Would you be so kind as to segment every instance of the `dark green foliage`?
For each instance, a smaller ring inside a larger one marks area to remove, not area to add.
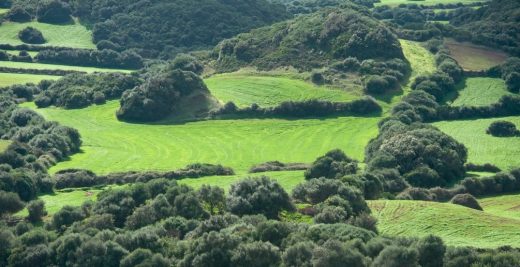
[[[150,250],[146,249],[137,249],[131,253],[121,260],[120,266],[123,267],[144,266],[165,267],[170,266],[170,262],[161,255],[159,254],[153,254]]]
[[[310,261],[312,258],[312,253],[315,247],[315,244],[311,242],[301,242],[293,245],[287,248],[283,254],[282,258],[284,266],[291,267],[310,267],[313,265]]]
[[[69,226],[73,223],[77,221],[80,221],[85,218],[85,214],[83,212],[80,207],[65,206],[59,211],[53,215],[52,224],[54,228],[60,230],[64,227]]]
[[[60,24],[61,23],[66,23],[71,21],[71,9],[69,5],[65,2],[58,0],[45,0],[39,2],[38,7],[36,13],[37,18],[39,22],[52,23]]]
[[[211,215],[219,213],[223,213],[226,209],[226,200],[224,192],[222,188],[214,186],[204,185],[198,190],[198,196],[204,205]]]
[[[121,106],[117,113],[117,119],[131,121],[153,121],[161,119],[169,115],[178,108],[179,101],[185,97],[192,94],[209,94],[209,91],[201,78],[192,72],[188,72],[176,69],[171,69],[155,75],[149,78],[141,85],[124,93],[121,99]]]
[[[233,255],[231,261],[232,266],[243,267],[272,267],[279,266],[280,258],[280,253],[278,247],[275,246],[268,242],[254,242],[250,243],[242,243],[233,251]]]
[[[7,19],[14,22],[20,22],[20,23],[24,22],[28,22],[32,20],[31,14],[28,13],[23,7],[17,6],[13,6],[9,11],[6,16]]]
[[[35,58],[38,62],[47,63],[80,66],[86,66],[112,68],[139,69],[143,67],[143,58],[135,52],[130,50],[120,52],[108,49],[105,49],[100,51],[96,50],[61,48],[47,48],[39,51]]]
[[[18,195],[14,193],[2,191],[0,191],[0,216],[2,216],[8,214],[16,213],[24,208],[24,204],[20,199]]]
[[[312,262],[313,266],[320,267],[336,267],[347,266],[360,267],[365,266],[363,256],[361,253],[351,247],[340,242],[336,240],[332,239],[325,242],[322,246],[316,247],[313,251],[313,257]]]
[[[356,173],[358,169],[357,161],[350,158],[342,151],[338,149],[336,149],[326,153],[325,155],[316,159],[313,163],[305,173],[305,178],[308,179],[324,177],[330,179],[339,178],[343,176]]]
[[[268,162],[267,162],[252,166],[249,171],[251,173],[255,173],[273,171],[281,171],[300,170],[305,170],[309,168],[308,164],[300,163],[284,163],[277,161],[270,161]]]
[[[483,210],[478,201],[470,194],[457,194],[451,199],[451,203],[459,205],[478,210]]]
[[[446,246],[440,237],[429,235],[418,241],[415,245],[418,251],[419,255],[419,262],[420,266],[425,267],[444,267],[444,256],[446,252]]]
[[[26,27],[18,33],[18,35],[19,39],[23,41],[24,43],[35,44],[42,44],[46,42],[45,38],[44,38],[42,33],[38,30],[32,27]]]
[[[486,132],[488,134],[498,137],[507,137],[516,136],[520,134],[520,131],[517,129],[515,124],[508,121],[494,121],[489,127]]]
[[[419,256],[417,251],[413,249],[408,248],[399,246],[389,246],[384,249],[381,252],[375,259],[371,266],[374,267],[419,267]]]
[[[171,62],[173,68],[176,68],[185,71],[190,71],[197,74],[197,75],[201,75],[204,70],[204,67],[200,61],[196,58],[190,55],[186,54],[180,54],[175,57],[175,59]]]
[[[366,82],[365,88],[365,92],[369,94],[374,94],[376,95],[385,93],[396,88],[399,84],[396,78],[392,76],[388,75],[381,76],[377,75],[371,75],[373,76],[369,76]]]
[[[289,196],[281,186],[275,181],[265,176],[258,178],[248,178],[232,185],[229,191],[229,196],[227,200],[227,206],[230,211],[231,212],[238,215],[257,214],[262,214],[269,218],[278,218],[278,214],[283,210],[293,211],[294,207]]]
[[[41,200],[34,200],[36,201],[31,201],[27,206],[28,214],[29,212],[28,219],[28,220],[34,223],[42,221],[42,217],[47,215],[47,212],[45,208],[45,203]]]
[[[518,93],[520,90],[520,73],[518,72],[511,72],[511,73],[507,75],[505,80],[509,91],[513,92],[514,93]]]

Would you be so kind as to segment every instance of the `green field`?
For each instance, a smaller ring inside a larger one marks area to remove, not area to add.
[[[15,84],[36,83],[46,79],[48,80],[52,80],[60,78],[60,76],[39,75],[29,74],[25,74],[5,73],[0,73],[0,87],[1,87],[9,86]]]
[[[431,234],[441,237],[447,245],[456,246],[470,246],[486,248],[505,246],[507,245],[518,247],[520,243],[520,219],[498,216],[492,213],[483,212],[452,204],[446,203],[415,201],[381,200],[369,201],[369,205],[372,210],[372,214],[378,219],[378,229],[383,235],[396,236],[411,236],[422,237]]]
[[[409,4],[426,5],[447,4],[463,3],[466,4],[478,2],[484,2],[487,0],[380,0],[380,2],[375,4],[377,6],[386,5],[393,6],[397,6],[400,4]]]
[[[7,140],[0,140],[0,153],[6,150],[9,145],[11,144],[11,141]]]
[[[30,26],[40,30],[47,41],[43,46],[47,45],[50,46],[55,46],[77,48],[94,49],[96,48],[92,41],[92,33],[83,26],[78,23],[63,25],[59,25],[42,23],[34,22],[23,23],[5,22],[0,25],[0,43],[5,44],[18,45],[23,43],[18,37],[19,32],[26,27]]]
[[[10,11],[8,10],[10,9],[1,8],[0,9],[0,15],[4,14]]]
[[[517,167],[520,167],[520,137],[496,137],[486,134],[486,130],[493,121],[500,120],[506,120],[514,123],[520,128],[520,117],[507,117],[503,118],[499,118],[453,121],[447,121],[434,123],[434,125],[464,144],[468,149],[468,161],[477,164],[492,163],[505,170]]]
[[[516,219],[520,220],[520,194],[512,194],[496,196],[480,198],[479,200],[481,207],[487,212],[499,216]]]
[[[490,48],[476,45],[469,43],[464,43],[458,42],[452,39],[446,39],[445,44],[450,51],[452,57],[466,70],[478,71],[481,70],[486,70],[492,67],[500,64],[506,60],[508,56],[506,53]]]
[[[11,55],[15,55],[18,56],[20,52],[20,50],[6,50],[4,51]],[[26,51],[33,59],[38,53],[37,51]]]
[[[111,101],[106,104],[78,110],[65,110],[56,108],[38,109],[48,120],[54,120],[79,130],[83,140],[82,153],[72,155],[71,160],[59,163],[51,172],[69,168],[79,168],[90,169],[98,173],[134,170],[173,170],[194,162],[217,163],[232,167],[240,174],[248,170],[252,165],[273,160],[285,162],[311,162],[317,157],[334,148],[344,149],[347,154],[362,161],[364,154],[364,148],[370,139],[377,135],[377,122],[382,118],[378,117],[361,118],[357,117],[350,117],[297,120],[273,119],[213,120],[173,125],[149,124],[132,124],[120,122],[114,117],[119,105],[118,101]]]
[[[497,103],[500,98],[505,95],[510,94],[507,89],[504,80],[497,78],[476,77],[478,78],[466,78],[463,86],[464,88],[458,91],[458,97],[450,104],[453,106],[487,106],[494,103]]]
[[[130,73],[133,71],[131,70],[114,69],[104,68],[89,67],[75,66],[66,65],[50,64],[36,63],[22,62],[4,61],[0,61],[0,67],[14,68],[25,69],[48,70],[57,70],[74,71],[78,71],[90,73],[97,72],[117,72]]]
[[[328,88],[324,86],[316,86],[308,82],[302,80],[283,77],[257,76],[239,73],[232,73],[228,74],[222,74],[216,75],[204,80],[213,95],[223,102],[233,101],[237,106],[242,107],[249,106],[254,103],[263,106],[274,106],[279,104],[284,101],[292,100],[297,101],[316,99],[343,102],[354,100],[359,97],[338,89]]]

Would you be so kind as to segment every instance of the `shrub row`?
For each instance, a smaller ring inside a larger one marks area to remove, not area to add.
[[[279,171],[288,171],[301,170],[305,170],[309,168],[309,164],[299,163],[284,163],[277,161],[271,161],[267,162],[255,165],[250,168],[249,173],[258,173],[262,172]]]

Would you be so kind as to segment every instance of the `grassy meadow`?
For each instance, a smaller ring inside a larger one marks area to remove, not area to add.
[[[10,86],[11,85],[18,84],[33,83],[37,83],[41,81],[42,80],[54,80],[60,78],[60,76],[41,75],[29,74],[7,73],[1,73],[0,71],[0,87]]]
[[[490,48],[476,45],[469,43],[463,43],[450,39],[446,39],[445,43],[454,59],[466,70],[470,70],[474,71],[485,70],[500,64],[507,59],[508,55],[506,53]]]
[[[88,67],[78,66],[64,65],[52,64],[36,63],[24,62],[4,61],[0,61],[0,67],[13,68],[25,69],[48,70],[55,70],[74,71],[91,73],[96,72],[117,72],[130,73],[134,70],[112,69],[106,68]]]
[[[31,22],[23,23],[9,22],[5,22],[0,25],[0,43],[6,44],[17,45],[24,44],[18,37],[18,33],[25,28],[29,26],[33,27],[41,31],[47,42],[41,46],[55,46],[75,48],[94,49],[96,48],[92,41],[92,33],[84,26],[76,22],[69,24],[61,25],[41,23],[35,21]]]
[[[7,140],[0,140],[0,152],[2,152],[6,150],[11,143],[11,141]]]
[[[496,78],[480,77],[476,77],[472,78],[466,78],[461,87],[464,87],[460,90],[458,90],[458,95],[456,99],[450,104],[453,106],[487,106],[494,103],[497,103],[502,96],[509,94],[512,94],[508,91],[503,79]]]
[[[482,208],[488,213],[498,216],[520,220],[520,193],[511,194],[496,196],[486,197],[478,199]]]
[[[355,95],[338,89],[329,88],[324,86],[317,86],[309,82],[298,79],[294,79],[286,77],[258,76],[239,73],[231,73],[227,74],[218,74],[206,79],[205,82],[213,95],[223,102],[233,101],[237,106],[242,107],[249,106],[254,103],[263,106],[274,106],[288,100],[300,101],[314,99],[343,102],[350,101],[359,97]]]
[[[495,118],[485,119],[450,121],[446,121],[434,123],[435,126],[464,144],[468,149],[468,162],[479,164],[491,163],[505,170],[520,166],[520,159],[519,155],[520,151],[520,137],[496,137],[486,134],[486,130],[493,121],[502,120],[513,122],[520,128],[520,117],[515,117]]]
[[[217,163],[234,168],[239,174],[244,173],[253,165],[273,160],[285,162],[311,162],[317,157],[334,148],[343,149],[349,155],[359,160],[363,159],[365,147],[369,140],[377,135],[377,123],[381,117],[351,117],[308,119],[303,120],[273,119],[214,120],[175,124],[133,124],[121,122],[116,119],[115,113],[119,106],[118,101],[111,101],[106,104],[77,110],[66,110],[55,108],[37,109],[44,117],[78,129],[83,139],[82,152],[72,156],[70,160],[59,163],[51,172],[69,168],[79,168],[90,169],[98,173],[104,173],[134,170],[173,170],[194,162]]]
[[[494,213],[478,211],[457,205],[446,203],[415,201],[385,200],[368,201],[373,214],[378,220],[378,228],[381,234],[392,236],[411,236],[422,237],[431,234],[441,237],[447,245],[454,246],[472,246],[484,248],[494,248],[508,245],[517,247],[520,242],[520,230],[519,232],[520,219],[507,217],[498,216]]]

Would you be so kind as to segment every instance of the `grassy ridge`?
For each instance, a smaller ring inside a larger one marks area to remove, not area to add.
[[[520,166],[519,147],[520,149],[520,137],[496,137],[486,134],[486,130],[493,121],[500,120],[504,120],[512,122],[520,127],[520,117],[507,117],[503,118],[498,118],[454,121],[436,122],[434,125],[464,144],[468,149],[468,161],[477,164],[492,163],[505,170]]]
[[[66,65],[50,64],[36,63],[22,62],[4,61],[0,61],[0,67],[14,68],[25,69],[48,70],[57,70],[74,71],[78,71],[90,73],[97,72],[118,72],[129,73],[133,71],[131,70],[114,69],[104,68],[90,67],[74,66]]]
[[[447,39],[445,43],[454,59],[466,70],[485,70],[500,64],[509,56],[505,53],[498,50],[493,49],[468,43],[462,43],[451,39]]]
[[[322,86],[317,86],[301,80],[282,77],[259,76],[237,73],[231,73],[229,74],[222,74],[216,75],[204,80],[213,95],[223,102],[233,101],[237,105],[241,107],[249,106],[254,103],[264,106],[274,106],[284,101],[292,100],[297,101],[316,99],[343,102],[354,100],[358,97],[347,92]]]
[[[465,79],[464,89],[458,91],[458,97],[450,104],[453,106],[487,106],[494,103],[497,103],[500,98],[505,95],[510,94],[507,90],[504,80],[497,78],[478,77],[476,78],[469,78]]]
[[[480,204],[486,212],[498,216],[520,220],[520,194],[509,194],[507,195],[496,196],[481,198],[479,200]]]
[[[0,153],[6,150],[9,145],[11,144],[11,141],[7,140],[0,140]]]
[[[83,140],[82,153],[72,156],[71,160],[58,164],[52,171],[69,168],[85,168],[100,173],[133,170],[170,170],[179,168],[194,162],[217,163],[232,167],[241,174],[249,169],[252,165],[272,160],[279,160],[285,162],[311,162],[317,157],[334,148],[344,149],[347,154],[362,161],[364,154],[364,148],[370,139],[377,135],[377,122],[382,118],[376,117],[367,118],[351,117],[297,120],[270,119],[220,120],[195,122],[175,125],[130,124],[116,121],[115,112],[119,106],[118,101],[111,101],[104,105],[77,110],[65,110],[53,108],[37,110],[49,120],[54,120],[79,130]]]
[[[29,74],[25,74],[5,73],[0,73],[0,87],[10,86],[11,85],[18,84],[33,83],[37,83],[41,81],[46,79],[49,80],[54,80],[60,78],[60,76],[39,75]]]
[[[60,25],[41,23],[35,21],[33,22],[24,23],[4,22],[0,27],[0,43],[15,45],[24,44],[18,37],[19,32],[26,27],[30,26],[40,30],[47,41],[43,46],[47,45],[50,46],[55,46],[77,48],[94,49],[96,48],[92,41],[92,33],[83,26],[76,22],[74,24]]]
[[[439,236],[449,245],[456,246],[472,246],[486,248],[503,246],[507,245],[516,246],[520,243],[520,220],[498,216],[486,212],[482,212],[456,205],[445,203],[414,201],[381,200],[377,201],[370,201],[369,205],[372,210],[372,214],[378,219],[378,229],[383,235],[396,236],[415,236],[420,237],[432,234]]]

